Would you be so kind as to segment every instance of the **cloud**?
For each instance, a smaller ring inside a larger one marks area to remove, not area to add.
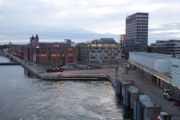
[[[139,0],[133,1],[135,0],[93,0],[89,1],[85,0],[45,0],[0,0],[0,36],[5,36],[4,38],[0,37],[0,42],[8,41],[29,41],[29,37],[33,34],[38,33],[41,40],[62,40],[65,38],[69,38],[76,41],[74,42],[83,41],[88,41],[92,39],[97,39],[103,37],[113,37],[117,41],[119,41],[119,35],[125,33],[125,19],[127,15],[133,14],[137,12],[149,12],[149,43],[154,41],[157,39],[161,39],[178,38],[180,30],[179,26],[180,26],[179,22],[180,16],[178,16],[180,9],[180,1],[178,0],[168,1],[170,0],[144,0],[146,1]],[[93,37],[89,35],[92,33]]]

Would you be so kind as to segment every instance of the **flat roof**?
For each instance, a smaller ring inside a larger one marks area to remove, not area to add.
[[[122,84],[131,84],[131,83],[127,81],[120,78],[120,79],[117,80]]]
[[[161,107],[153,101],[151,100],[139,100],[140,103],[146,107]]]
[[[141,52],[130,52],[130,54],[135,55],[146,56],[147,57],[159,59],[167,59],[172,58],[172,55],[161,54],[155,53]]]
[[[139,89],[135,86],[128,86],[128,90],[132,93],[139,93]]]

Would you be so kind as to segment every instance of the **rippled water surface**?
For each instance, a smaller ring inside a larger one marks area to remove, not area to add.
[[[53,81],[41,80],[37,78],[31,78],[34,76],[31,74],[22,67],[18,65],[10,66],[0,66],[0,120],[75,120],[79,119],[88,120],[97,120],[101,119],[101,120],[105,119],[109,120],[114,119],[112,120],[127,119],[132,120],[132,110],[125,108],[122,104],[122,99],[117,97],[115,94],[113,87],[109,81]],[[9,60],[5,58],[5,63]],[[2,57],[0,57],[0,61],[2,61]]]

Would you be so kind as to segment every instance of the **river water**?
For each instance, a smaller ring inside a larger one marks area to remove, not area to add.
[[[133,118],[132,114],[132,110],[123,106],[122,99],[116,96],[112,84],[108,81],[53,81],[41,80],[35,77],[27,71],[20,65],[8,65],[6,66],[0,66],[0,120],[132,120]],[[0,62],[11,62],[7,58],[0,56]]]

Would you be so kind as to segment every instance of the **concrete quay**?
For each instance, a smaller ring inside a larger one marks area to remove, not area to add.
[[[60,72],[48,73],[47,74],[45,70],[38,65],[34,65],[32,64],[30,65],[29,63],[25,63],[25,61],[17,57],[12,55],[13,54],[5,53],[7,54],[11,57],[26,69],[31,72],[37,76],[41,79],[46,80],[78,80],[76,79],[81,80],[107,80],[107,74],[111,74],[111,75],[115,74],[115,69],[105,69],[89,70],[75,70]]]
[[[130,80],[130,79],[134,81],[135,82],[135,86],[139,88],[139,89],[144,95],[148,95],[151,99],[152,100],[160,106],[161,106],[161,111],[166,111],[167,113],[172,115],[171,120],[180,120],[180,112],[178,108],[179,107],[174,106],[173,102],[166,100],[163,96],[163,91],[160,87],[155,85],[143,77],[138,74],[135,70],[129,70],[128,73],[130,74],[121,74],[117,77],[113,76],[108,77],[111,79],[109,79],[112,83],[114,87],[115,85],[115,81],[122,79],[123,80]]]

